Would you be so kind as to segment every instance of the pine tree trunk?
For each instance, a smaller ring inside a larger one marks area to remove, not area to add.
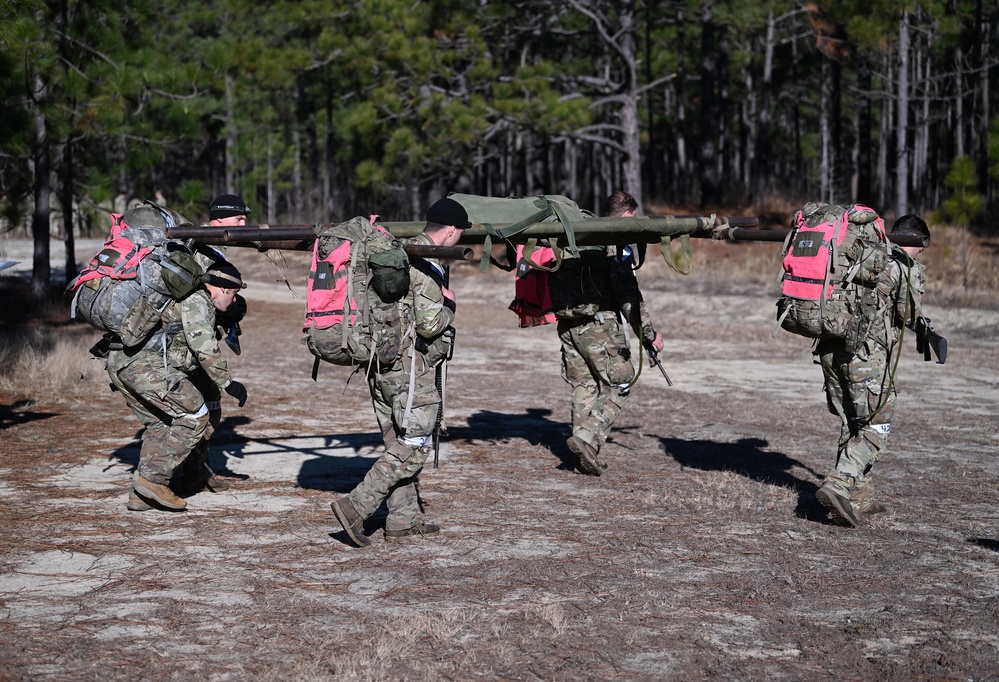
[[[759,206],[765,199],[770,180],[771,130],[771,99],[773,64],[776,30],[773,12],[772,9],[768,12],[762,81],[760,85],[760,101],[757,120],[753,169],[754,183],[753,202]]]
[[[674,171],[674,200],[679,204],[687,203],[690,193],[689,179],[692,175],[687,155],[685,101],[684,93],[685,87],[685,25],[684,14],[681,9],[677,15],[677,53],[678,57],[677,72],[674,86],[676,109],[675,159],[673,163]]]
[[[964,113],[964,81],[962,72],[963,66],[963,49],[958,45],[956,49],[955,78],[955,99],[956,113],[954,131],[955,153],[957,157],[965,156]]]
[[[232,194],[236,193],[235,170],[236,139],[235,122],[235,107],[233,91],[235,87],[234,80],[231,75],[227,73],[224,78],[226,110],[225,145],[224,176],[226,193]]]
[[[645,99],[646,107],[647,129],[648,139],[647,152],[645,156],[645,179],[647,183],[648,192],[647,197],[654,199],[659,195],[658,165],[659,161],[658,128],[655,123],[655,111],[652,97],[648,95]],[[645,67],[645,83],[652,83],[654,79],[652,68],[652,49],[651,30],[652,20],[651,3],[645,5],[643,48]]]
[[[829,120],[830,116],[829,77],[829,59],[822,58],[820,70],[820,126],[820,147],[821,151],[819,172],[820,180],[819,194],[822,202],[833,203],[830,179],[830,129]]]
[[[701,98],[700,179],[701,183],[699,204],[701,208],[718,204],[718,179],[716,175],[716,146],[715,137],[717,129],[717,114],[715,100],[716,51],[715,38],[715,28],[713,22],[713,4],[709,2],[704,5],[701,17],[701,77],[700,90]]]
[[[882,104],[876,173],[877,193],[877,205],[883,214],[888,200],[888,163],[891,121],[893,114],[893,102],[892,98],[886,98]],[[891,82],[894,74],[891,62],[886,52],[883,58],[887,82]]]
[[[292,199],[292,220],[297,223],[302,221],[304,210],[304,192],[303,183],[301,133],[296,123],[292,133],[294,161],[292,177],[293,178]]]
[[[832,197],[836,203],[849,203],[850,196],[844,179],[846,170],[845,166],[846,156],[843,146],[842,87],[842,65],[837,61],[832,61],[830,65],[831,86],[830,101],[831,128],[830,133],[830,181]]]
[[[731,186],[739,182],[740,178],[733,172],[729,157],[733,154],[729,149],[731,142],[728,128],[730,103],[728,82],[729,68],[729,60],[728,55],[729,49],[728,30],[725,25],[719,25],[717,29],[717,53],[716,57],[717,75],[716,81],[718,92],[716,120],[717,124],[715,173],[716,193],[715,204],[720,203],[729,198],[725,196],[722,179],[725,178],[725,185]]]
[[[910,44],[909,11],[903,11],[900,25],[898,50],[899,58],[897,94],[896,155],[896,183],[895,216],[908,214],[909,157],[908,153],[909,73]]]
[[[858,202],[867,205],[875,202],[871,186],[871,145],[872,113],[871,100],[867,93],[871,92],[871,81],[870,64],[865,57],[861,57],[858,67],[858,80],[859,100],[857,128],[858,132],[857,139],[856,188],[854,194]]]
[[[32,78],[34,101],[35,134],[33,162],[34,178],[34,205],[32,221],[33,249],[32,292],[33,297],[38,300],[46,298],[50,290],[51,269],[50,258],[50,199],[51,191],[50,170],[50,153],[46,118],[37,102],[43,101],[47,93],[47,87],[37,71]]]
[[[267,220],[268,224],[274,224],[276,221],[276,203],[274,173],[273,146],[273,139],[272,135],[268,135],[267,140],[267,170],[266,174],[267,180]]]
[[[990,66],[990,46],[996,46],[998,37],[993,35],[996,25],[996,19],[999,13],[993,4],[993,12],[987,15],[983,11],[983,2],[979,0],[976,5],[977,24],[980,28],[979,41],[979,63],[980,71],[979,82],[980,96],[979,100],[978,151],[978,168],[979,186],[984,189],[986,215],[992,215],[994,211],[996,182],[989,182],[988,132],[992,116],[993,104],[990,98],[990,73],[995,66]]]
[[[63,155],[62,207],[63,211],[65,259],[65,284],[67,285],[78,275],[75,254],[74,216],[74,196],[73,143],[68,138],[64,146]]]
[[[916,133],[916,156],[912,165],[913,169],[912,173],[918,202],[917,209],[921,212],[927,208],[927,201],[933,189],[930,183],[928,157],[929,159],[930,117],[930,102],[937,94],[933,91],[932,66],[930,55],[927,53],[924,59],[919,60],[923,63],[923,74],[920,82],[925,84],[925,90],[922,94],[922,110]]]

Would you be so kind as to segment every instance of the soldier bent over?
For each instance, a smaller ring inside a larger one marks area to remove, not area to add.
[[[220,388],[232,396],[243,406],[247,396],[246,388],[231,377],[216,336],[216,312],[228,309],[243,283],[239,271],[227,261],[218,261],[208,269],[204,286],[180,301],[171,301],[162,312],[162,325],[138,351],[111,350],[106,366],[113,388],[121,392],[128,406],[144,427],[140,457],[127,507],[135,512],[153,509],[184,510],[188,504],[169,487],[174,472],[197,448],[205,448],[194,456],[207,456],[207,441],[214,429],[205,395],[217,398]],[[184,482],[200,491],[207,482],[211,471],[203,466],[194,470],[205,480]]]

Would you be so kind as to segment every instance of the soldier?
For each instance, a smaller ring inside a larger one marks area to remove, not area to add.
[[[386,449],[363,479],[349,494],[337,498],[330,504],[335,515],[356,546],[368,546],[371,540],[363,533],[363,522],[385,502],[388,509],[384,533],[386,542],[439,535],[440,527],[424,520],[418,497],[418,476],[431,450],[432,433],[438,424],[443,397],[435,381],[436,367],[448,357],[453,336],[451,328],[455,313],[455,296],[445,285],[443,266],[435,259],[413,258],[410,273],[410,297],[412,312],[402,317],[414,320],[416,339],[404,345],[400,357],[389,366],[374,367],[368,377],[369,388]],[[424,231],[408,241],[412,244],[454,246],[459,241],[462,231],[471,226],[466,210],[454,199],[444,198],[430,206]]]
[[[598,477],[607,466],[599,457],[599,452],[624,404],[635,376],[625,324],[658,352],[664,348],[663,338],[654,328],[642,298],[630,259],[610,255],[605,247],[582,247],[579,258],[565,257],[560,268],[549,274],[549,288],[562,348],[562,377],[571,387],[572,436],[567,439],[568,448],[578,457],[580,471]],[[637,211],[637,203],[631,195],[618,190],[606,200],[605,214],[618,217],[633,217]]]
[[[230,482],[216,475],[209,465],[208,459],[211,433],[195,446],[178,471],[179,487],[186,494],[196,494],[207,487],[215,493],[230,489]],[[228,308],[216,311],[216,322],[219,332],[228,347],[238,356],[241,352],[240,336],[242,332],[240,324],[247,311],[246,299],[237,293]],[[209,227],[244,226],[251,210],[238,195],[224,194],[216,197],[210,205]],[[221,392],[218,386],[200,365],[191,378],[201,390],[209,411],[210,432],[217,430],[222,419]],[[227,262],[224,249],[199,243],[194,238],[185,242],[194,254],[196,260],[206,271],[219,262]]]
[[[195,449],[206,444],[214,428],[205,396],[207,391],[203,381],[210,381],[217,396],[219,388],[236,399],[242,408],[248,394],[243,384],[232,379],[220,350],[216,334],[216,311],[227,310],[243,283],[239,271],[227,261],[217,261],[207,272],[204,286],[180,301],[170,301],[162,315],[162,326],[137,353],[112,350],[107,359],[107,370],[113,387],[120,391],[129,407],[145,428],[139,460],[127,506],[133,512],[153,509],[184,510],[188,504],[169,487],[175,471]],[[190,474],[193,478],[184,480],[185,493],[203,489],[210,479],[211,471],[203,468]]]
[[[885,507],[875,499],[871,471],[875,462],[886,448],[895,407],[895,372],[903,327],[913,328],[921,314],[921,299],[926,282],[925,267],[913,259],[923,251],[923,247],[900,247],[893,244],[891,258],[877,285],[878,305],[865,340],[855,354],[846,352],[844,339],[820,340],[815,351],[823,370],[824,384],[829,410],[841,418],[841,435],[838,447],[835,469],[826,476],[815,496],[837,520],[852,527],[859,527],[862,516],[884,511]],[[918,236],[928,240],[930,235],[926,222],[914,215],[905,215],[895,222],[890,234]]]

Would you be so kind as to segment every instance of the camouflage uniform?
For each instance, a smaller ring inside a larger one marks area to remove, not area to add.
[[[645,340],[651,342],[656,334],[630,264],[609,255],[602,250],[583,250],[580,258],[565,258],[560,268],[549,275],[549,287],[562,347],[562,377],[571,387],[572,434],[597,452],[606,439],[627,398],[635,371],[623,321]]]
[[[154,483],[167,485],[175,470],[196,448],[203,446],[207,455],[207,441],[218,422],[212,420],[209,402],[219,403],[220,390],[232,381],[226,362],[219,348],[215,331],[215,308],[207,291],[200,289],[181,301],[172,301],[164,310],[162,327],[137,353],[127,354],[123,351],[111,351],[106,366],[112,384],[124,397],[129,407],[145,428],[137,471],[138,475]]]
[[[913,328],[921,312],[921,299],[926,283],[925,268],[896,246],[876,290],[878,307],[866,339],[856,354],[847,353],[844,340],[821,340],[814,351],[823,369],[824,385],[829,411],[841,418],[841,431],[835,469],[826,478],[822,485],[851,500],[854,510],[863,512],[884,509],[872,501],[873,489],[870,473],[876,461],[886,448],[895,407],[895,375],[903,327]]]
[[[370,392],[386,449],[361,481],[349,495],[350,502],[362,519],[371,516],[385,500],[388,510],[385,531],[402,531],[419,526],[421,517],[417,493],[417,478],[431,450],[431,436],[440,416],[441,394],[435,382],[435,368],[447,356],[449,341],[445,332],[454,320],[454,309],[442,294],[443,270],[438,261],[431,259],[414,259],[410,273],[415,334],[430,342],[427,352],[421,352],[411,340],[404,344],[402,356],[389,366],[373,369],[368,379]],[[429,245],[434,244],[425,234],[409,239],[409,243]],[[413,394],[410,400],[410,380]]]

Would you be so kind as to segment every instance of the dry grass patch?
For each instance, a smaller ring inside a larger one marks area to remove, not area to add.
[[[64,395],[79,395],[93,391],[95,386],[103,384],[104,368],[103,361],[96,359],[89,353],[89,349],[99,338],[96,332],[68,333],[64,330],[38,327],[4,330],[0,337],[0,389],[13,390],[29,388],[38,389],[46,393]]]

